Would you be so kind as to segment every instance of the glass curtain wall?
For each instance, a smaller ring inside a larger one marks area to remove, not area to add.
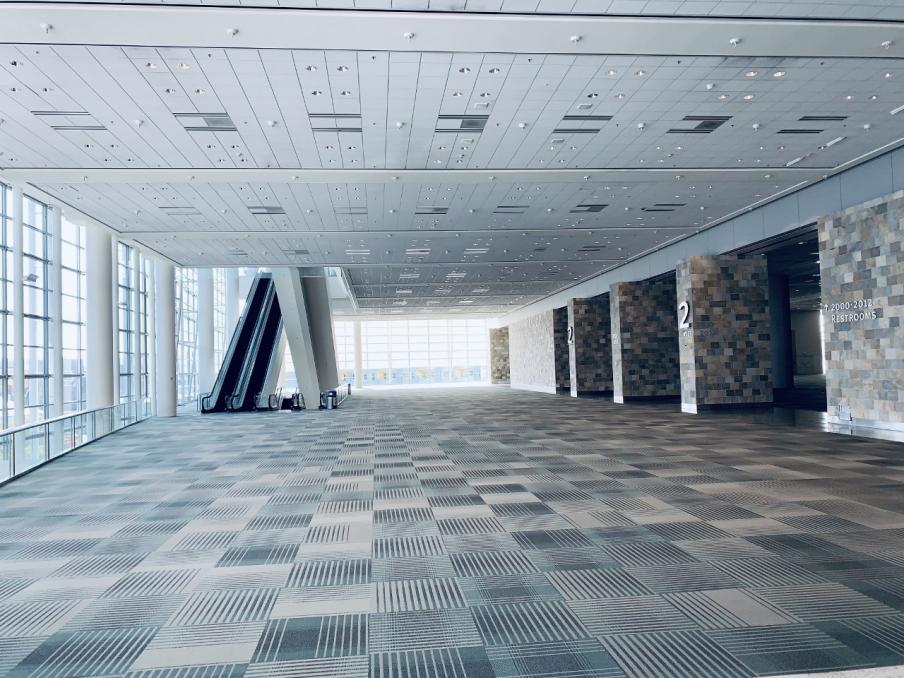
[[[134,343],[133,282],[133,272],[132,247],[119,242],[117,253],[117,301],[119,332],[118,350],[119,354],[119,399],[120,403],[132,401],[134,370]]]
[[[0,428],[9,427],[13,419],[12,387],[10,374],[12,331],[10,327],[12,314],[12,286],[11,279],[13,274],[12,249],[12,192],[9,187],[0,184],[0,244],[0,304],[0,350],[0,396],[3,400],[3,407],[0,413]]]
[[[350,321],[334,321],[333,326],[333,330],[336,353],[336,360],[340,383],[354,383],[355,379],[354,358],[355,349],[354,344],[354,322]]]
[[[84,269],[85,259],[85,237],[84,228],[76,225],[63,218],[61,225],[62,324],[63,376],[64,413],[75,412],[86,408],[86,390],[85,375],[86,353],[86,303],[85,294],[86,278]]]
[[[363,385],[385,385],[481,382],[488,380],[488,333],[486,321],[481,319],[411,319],[413,320],[362,321]]]
[[[178,268],[175,276],[177,351],[177,405],[186,405],[194,402],[198,394],[197,386],[198,380],[197,339],[197,273],[195,269]]]
[[[49,298],[53,291],[50,287],[49,278],[50,261],[48,229],[47,206],[25,195],[23,202],[23,246],[24,268],[23,274],[24,296],[24,332],[25,388],[24,417],[25,423],[37,422],[50,415],[52,404],[52,378],[50,374],[50,331]]]
[[[214,292],[214,306],[213,310],[214,328],[214,350],[215,364],[217,371],[222,364],[227,346],[226,307],[226,269],[218,268],[213,270]]]
[[[140,397],[150,394],[150,381],[148,355],[150,338],[152,334],[149,329],[150,316],[149,309],[149,288],[151,280],[151,268],[154,263],[143,255],[139,255],[140,262],[139,291],[140,317],[139,345],[140,361]]]

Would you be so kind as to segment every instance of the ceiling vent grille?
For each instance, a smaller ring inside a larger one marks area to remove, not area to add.
[[[192,206],[161,206],[160,209],[169,216],[201,216],[201,212],[196,208]]]
[[[523,214],[529,209],[529,205],[498,205],[494,212],[496,214]]]
[[[405,251],[406,256],[426,256],[430,254],[432,250],[429,248],[407,248]],[[419,274],[402,274],[399,279],[417,279],[419,276]]]
[[[592,245],[594,246],[584,246],[577,250],[578,253],[598,253],[605,247],[603,246]]]
[[[589,203],[579,205],[570,211],[570,213],[599,213],[608,206],[607,204]]]
[[[438,122],[434,132],[443,133],[449,132],[454,133],[464,132],[475,133],[479,133],[483,131],[488,120],[489,116],[480,114],[468,114],[460,115],[442,114],[438,116]]]
[[[311,122],[313,132],[362,132],[361,121],[361,115],[349,113],[344,114],[326,113],[312,113],[308,115]]]
[[[849,116],[841,115],[806,115],[799,118],[798,121],[809,122],[838,122],[846,120]]]
[[[562,121],[563,123],[590,122],[605,122],[611,120],[613,116],[605,115],[565,115]],[[601,131],[601,127],[573,127],[562,125],[553,130],[553,133],[568,134],[595,134]]]
[[[234,123],[228,114],[224,113],[174,113],[174,115],[188,132],[233,132],[237,131]]]
[[[305,256],[310,254],[309,250],[305,249],[287,249],[283,250],[284,254],[292,256]]]
[[[417,206],[415,214],[418,215],[444,215],[448,213],[448,207],[436,206]]]
[[[688,122],[697,122],[697,126],[686,128],[672,128],[667,131],[671,134],[683,133],[710,134],[732,118],[730,116],[699,116],[691,115],[685,116],[682,120]]]
[[[675,212],[678,208],[686,206],[686,203],[657,203],[650,207],[644,207],[640,209],[645,212]]]
[[[333,212],[337,215],[366,215],[368,212],[367,207],[363,206],[349,206],[345,207],[335,207]]]
[[[33,115],[48,123],[52,129],[59,131],[102,131],[107,129],[104,125],[100,124],[91,114],[85,111],[31,111]]]
[[[824,129],[810,128],[804,128],[796,129],[788,128],[786,129],[781,129],[777,131],[777,134],[793,135],[796,134],[817,134],[821,133],[825,131]]]
[[[278,205],[262,205],[258,206],[249,206],[248,208],[252,215],[258,216],[281,215],[285,215],[286,213],[282,207]]]

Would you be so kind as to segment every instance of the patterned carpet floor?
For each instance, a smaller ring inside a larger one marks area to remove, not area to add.
[[[680,415],[676,406],[628,405],[487,388],[356,392],[338,411],[194,416],[144,422],[73,453],[0,489],[0,674],[43,677],[226,678],[277,676],[416,678],[683,676],[735,678],[904,664],[904,444],[754,423],[740,416]]]

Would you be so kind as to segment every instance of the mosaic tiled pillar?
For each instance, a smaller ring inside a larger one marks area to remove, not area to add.
[[[557,390],[568,390],[570,385],[569,364],[568,331],[568,309],[565,307],[554,310],[554,346],[555,363],[556,385]]]
[[[569,358],[570,394],[574,397],[584,394],[612,392],[612,366],[610,309],[609,294],[604,294],[593,298],[569,300],[567,308],[568,312],[568,324],[572,331],[572,336],[568,346]]]
[[[611,286],[610,295],[612,350],[613,399],[619,404],[629,400],[679,396],[680,391],[678,334],[676,306],[676,285],[674,275],[659,279],[616,283]]]
[[[507,326],[500,328],[490,328],[489,333],[490,365],[490,375],[491,383],[498,384],[510,384],[509,336],[509,330]]]
[[[512,388],[532,390],[547,393],[556,393],[556,375],[554,329],[554,311],[550,310],[509,324],[510,383]]]
[[[819,223],[819,252],[822,290],[824,347],[829,418],[835,421],[884,428],[904,429],[904,330],[900,324],[904,312],[904,190],[887,197],[845,210]]]
[[[702,409],[733,405],[767,403],[772,401],[772,349],[770,340],[769,281],[767,262],[763,257],[742,258],[727,255],[723,256],[695,256],[677,265],[677,303],[671,311],[678,315],[680,356],[682,411],[695,413]]]

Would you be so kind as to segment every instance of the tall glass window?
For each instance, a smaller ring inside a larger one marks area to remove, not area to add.
[[[134,369],[134,343],[133,283],[132,247],[119,242],[118,246],[117,281],[118,296],[117,300],[119,331],[118,349],[119,353],[119,398],[121,403],[132,401]]]
[[[63,218],[61,224],[62,326],[63,381],[64,412],[78,411],[86,408],[86,394],[85,371],[86,329],[85,274],[84,270],[85,254],[85,237],[84,228],[76,225]]]
[[[0,428],[7,428],[13,420],[13,410],[9,364],[11,360],[11,332],[8,328],[11,323],[12,284],[10,280],[12,273],[12,191],[8,186],[0,183],[0,396],[3,400],[3,406],[0,412]]]
[[[150,321],[148,299],[150,280],[150,272],[153,262],[146,257],[140,255],[140,274],[139,278],[140,288],[139,292],[140,316],[139,348],[141,377],[140,382],[140,397],[150,394],[149,385],[148,353],[149,347],[149,325]]]
[[[193,269],[179,268],[175,277],[176,299],[177,363],[177,401],[180,406],[191,403],[197,398],[197,371],[197,272]]]
[[[218,268],[213,270],[214,294],[213,316],[214,322],[214,353],[216,370],[219,369],[223,361],[227,343],[226,332],[226,269]]]
[[[333,325],[337,367],[339,375],[339,379],[340,383],[354,383],[355,378],[354,363],[354,322],[346,321],[335,321]]]
[[[36,422],[50,415],[52,386],[49,371],[50,340],[49,335],[49,296],[53,292],[49,284],[49,244],[47,206],[25,195],[23,202],[24,310],[24,332],[25,390],[24,413],[26,423]]]

